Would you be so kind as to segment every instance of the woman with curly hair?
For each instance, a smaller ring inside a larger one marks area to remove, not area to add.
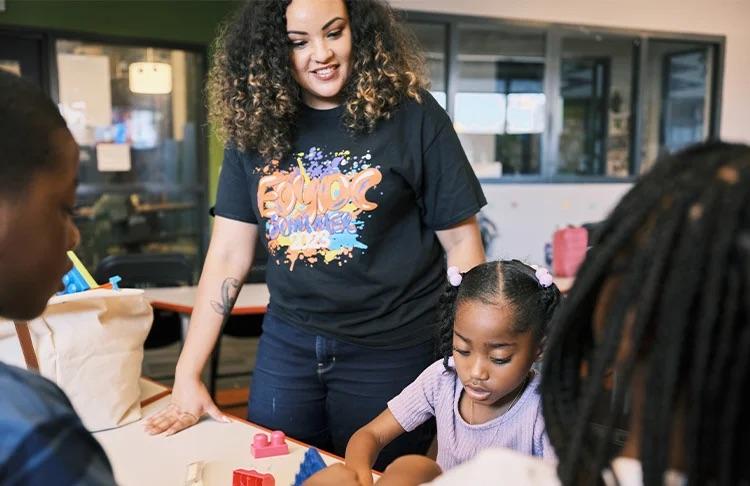
[[[177,369],[172,405],[148,423],[150,432],[175,432],[196,422],[203,413],[222,419],[199,377],[250,266],[258,233],[270,252],[266,276],[271,298],[263,326],[249,402],[249,420],[270,428],[284,430],[288,435],[342,455],[351,434],[378,414],[385,404],[434,360],[435,314],[447,263],[464,271],[485,260],[475,215],[486,202],[447,115],[427,91],[418,45],[397,22],[391,10],[382,0],[258,0],[247,3],[220,38],[209,87],[212,116],[227,142],[215,209],[216,220],[188,336]],[[405,435],[384,451],[379,467],[402,453],[424,451],[431,439],[431,429]]]

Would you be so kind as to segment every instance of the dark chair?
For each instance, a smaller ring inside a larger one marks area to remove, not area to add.
[[[107,282],[109,277],[119,275],[122,279],[120,286],[134,288],[145,288],[193,285],[193,270],[191,262],[182,254],[165,253],[163,254],[155,253],[153,254],[138,254],[110,255],[99,262],[95,272],[95,279],[99,282]]]
[[[144,288],[180,286],[193,284],[193,270],[191,262],[182,254],[126,254],[108,256],[101,261],[96,268],[94,276],[95,280],[100,283],[107,282],[110,277],[118,275],[122,278],[119,285],[125,288]],[[159,348],[181,341],[182,337],[181,322],[180,315],[174,312],[154,309],[154,322],[144,345],[145,349]],[[166,376],[151,376],[155,379],[170,379],[172,375]]]

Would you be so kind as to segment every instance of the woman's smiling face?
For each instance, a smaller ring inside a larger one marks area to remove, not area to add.
[[[304,104],[316,109],[329,109],[341,105],[340,94],[351,73],[352,65],[351,60],[352,38],[347,9],[343,0],[293,0],[287,8],[286,14],[287,22],[287,34],[290,45],[290,58],[293,77],[302,89]]]

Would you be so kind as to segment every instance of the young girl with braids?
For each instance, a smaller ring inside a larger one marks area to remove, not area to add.
[[[186,341],[177,366],[171,405],[146,423],[150,433],[174,433],[197,422],[206,413],[219,420],[224,419],[201,382],[200,375],[250,268],[258,235],[269,252],[266,276],[270,297],[252,379],[248,413],[249,420],[342,456],[352,434],[382,411],[386,404],[434,360],[434,314],[442,291],[446,263],[467,270],[485,259],[475,215],[486,202],[448,116],[429,93],[419,46],[383,0],[254,0],[246,2],[218,40],[209,86],[211,114],[226,143],[215,208],[215,221]],[[380,468],[399,455],[427,451],[435,431],[430,424],[396,440],[381,456]]]
[[[545,425],[560,461],[557,469],[503,449],[488,450],[430,483],[434,486],[447,486],[468,484],[557,486],[588,485],[661,486],[704,485],[727,486],[750,484],[750,419],[750,220],[750,146],[712,143],[692,148],[659,161],[620,202],[606,222],[590,250],[565,303],[554,318],[545,357],[542,387]],[[394,463],[378,484],[418,485],[440,473],[435,464],[420,456],[408,456]],[[354,473],[339,467],[310,481],[309,486],[327,484],[336,476],[336,486],[349,486]],[[625,419],[630,431],[622,448],[613,447],[614,426]],[[611,393],[602,385],[613,371],[618,384]]]
[[[541,354],[548,322],[560,298],[560,293],[546,269],[535,270],[517,260],[485,262],[462,275],[455,266],[448,269],[449,283],[441,302],[440,350],[442,358],[429,367],[397,396],[388,402],[388,408],[372,421],[354,434],[346,449],[346,466],[356,471],[362,484],[371,483],[371,468],[380,450],[398,436],[415,428],[434,416],[437,422],[438,464],[446,469],[466,461],[486,447],[505,446],[527,454],[549,458],[554,456],[545,434],[539,391],[540,375],[531,367]]]

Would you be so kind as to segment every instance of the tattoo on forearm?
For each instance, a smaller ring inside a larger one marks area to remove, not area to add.
[[[229,315],[239,294],[241,284],[236,278],[229,277],[224,280],[222,284],[221,293],[222,302],[211,300],[211,305],[215,312],[225,317]]]

